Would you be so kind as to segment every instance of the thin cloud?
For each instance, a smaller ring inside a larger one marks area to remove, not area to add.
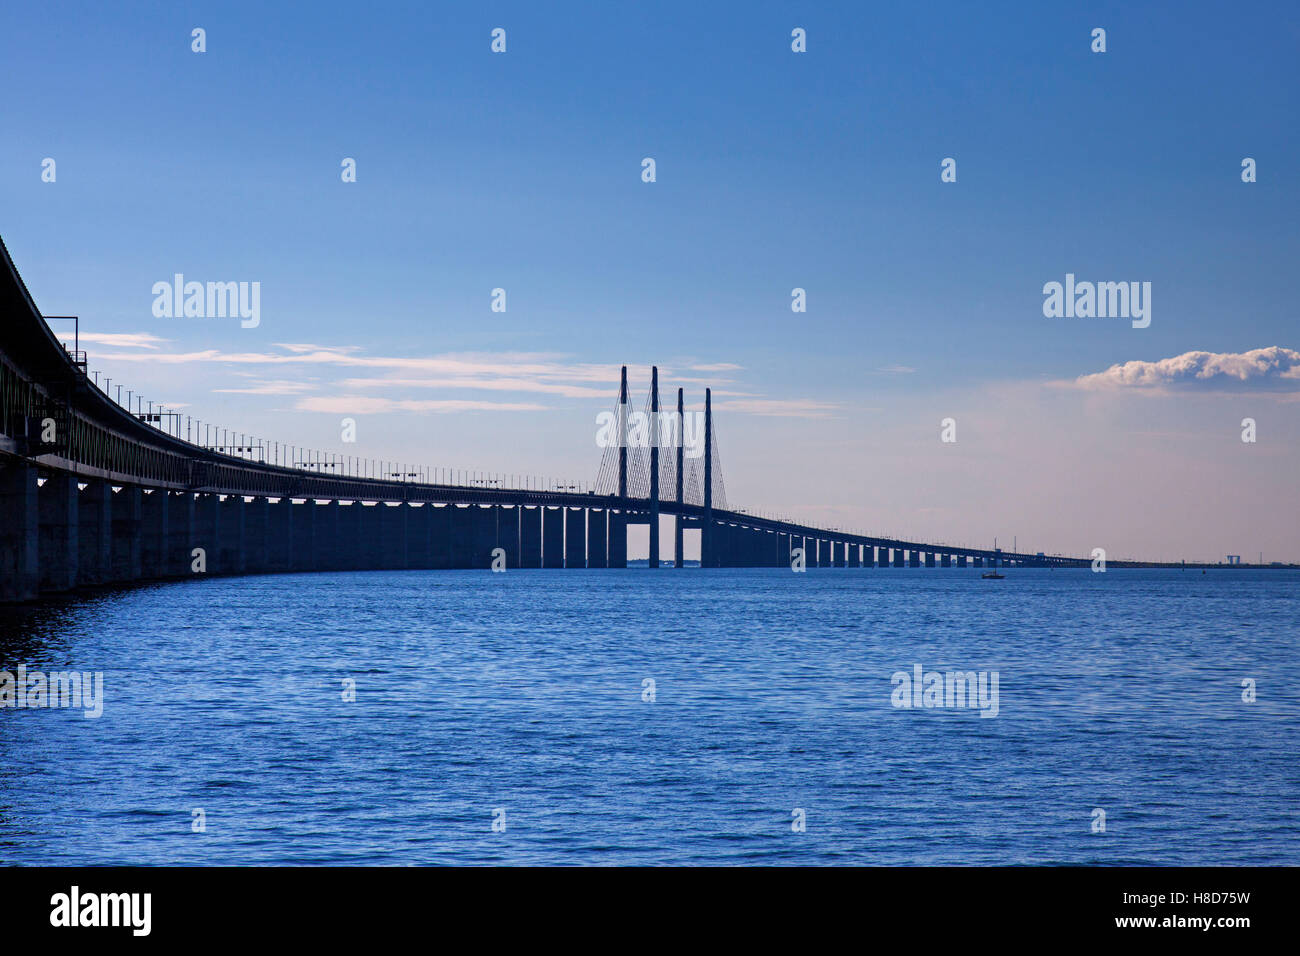
[[[895,374],[904,374],[913,373],[917,370],[915,368],[901,365],[888,365],[890,366],[879,367],[876,371]]]
[[[839,408],[837,404],[808,400],[752,399],[726,400],[718,404],[718,410],[723,411],[774,417],[826,418]]]
[[[147,333],[112,333],[80,332],[77,337],[80,342],[103,345],[120,348],[136,348],[154,350],[169,340]],[[71,339],[70,335],[59,334],[61,339]]]
[[[711,364],[700,364],[688,366],[688,370],[702,373],[740,371],[743,367],[733,363],[715,363]]]
[[[608,387],[593,387],[513,377],[506,377],[490,379],[468,376],[450,376],[423,378],[347,378],[339,384],[346,388],[418,388],[473,389],[505,391],[537,392],[571,398],[591,398],[608,399],[612,394]]]
[[[309,382],[279,381],[269,381],[241,388],[216,388],[211,390],[215,393],[232,394],[267,395],[295,395],[314,390],[319,386]]]
[[[372,396],[353,395],[332,397],[318,396],[301,399],[294,406],[296,410],[345,414],[349,413],[366,414],[401,411],[437,413],[449,413],[469,411],[517,412],[546,410],[544,406],[533,403],[503,403],[472,400],[426,400],[390,399]]]

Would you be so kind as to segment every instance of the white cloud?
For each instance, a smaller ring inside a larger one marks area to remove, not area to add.
[[[1274,346],[1240,353],[1216,353],[1204,351],[1192,351],[1157,361],[1131,361],[1113,365],[1104,371],[1080,376],[1073,383],[1079,387],[1091,390],[1130,388],[1158,389],[1176,387],[1187,387],[1261,385],[1300,387],[1300,351]]]
[[[160,344],[171,341],[148,333],[110,333],[80,332],[77,337],[80,342],[123,348],[157,349]],[[70,332],[65,336],[61,330],[57,333],[62,340],[70,341],[72,337]]]

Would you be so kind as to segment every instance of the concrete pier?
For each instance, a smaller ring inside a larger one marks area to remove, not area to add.
[[[282,498],[269,504],[268,531],[268,570],[275,572],[288,572],[293,570],[293,529],[292,522],[293,516],[291,499]]]
[[[77,587],[80,550],[78,538],[79,520],[79,494],[75,477],[56,474],[46,479],[39,490],[39,547],[40,587],[41,591],[65,591]]]
[[[452,521],[452,505],[429,505],[430,513],[427,519],[430,555],[430,569],[443,570],[452,568],[451,549]],[[358,522],[359,529],[364,527]],[[358,533],[364,534],[364,529]]]
[[[169,518],[169,494],[165,491],[153,490],[142,495],[142,518],[141,551],[142,575],[149,580],[168,576],[171,572]]]
[[[409,507],[402,503],[393,504],[379,503],[366,514],[378,525],[374,529],[375,536],[381,542],[374,563],[369,566],[389,570],[403,570],[409,567],[409,544],[408,533]]]
[[[627,568],[627,525],[625,512],[608,512],[608,568]]]
[[[565,512],[565,568],[586,568],[586,517],[584,509],[576,508],[567,508]]]
[[[244,531],[244,565],[247,572],[262,573],[269,569],[268,540],[270,513],[270,503],[266,497],[255,497],[246,503],[243,509]]]
[[[608,512],[602,509],[590,509],[587,513],[587,559],[589,568],[608,568],[607,555],[607,516]]]
[[[563,537],[564,531],[563,512],[560,508],[546,507],[543,511],[543,527],[542,538],[543,560],[542,567],[550,569],[564,568],[564,556]]]
[[[87,483],[79,493],[78,539],[79,545],[78,584],[84,586],[96,586],[111,582],[112,536],[112,490],[107,482],[96,480]]]
[[[112,520],[111,543],[111,580],[125,582],[137,581],[143,577],[142,562],[143,492],[139,486],[126,485],[114,494],[111,508]]]
[[[204,549],[205,573],[213,575],[229,572],[221,560],[221,523],[220,502],[217,495],[206,494],[194,497],[194,536],[191,542],[191,549],[200,548]]]
[[[519,567],[519,520],[520,508],[516,506],[498,508],[498,544],[505,552],[506,568],[511,569]]]
[[[521,555],[519,567],[534,569],[541,567],[542,547],[542,509],[535,506],[526,506],[521,509],[520,542]]]
[[[221,532],[218,558],[221,574],[241,574],[247,571],[246,520],[246,503],[242,495],[229,495],[222,500],[218,509]]]
[[[11,602],[31,600],[38,595],[40,587],[40,519],[38,478],[36,469],[25,464],[18,463],[0,466],[0,601]]]
[[[451,506],[449,510],[451,535],[450,566],[456,569],[469,569],[473,567],[473,554],[475,530],[475,516],[472,511],[473,506]]]

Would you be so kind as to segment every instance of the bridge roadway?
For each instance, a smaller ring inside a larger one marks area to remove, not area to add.
[[[0,239],[0,602],[24,601],[72,589],[210,574],[413,568],[489,568],[499,547],[507,568],[626,568],[627,525],[649,523],[652,511],[649,499],[569,491],[479,487],[333,475],[251,461],[184,441],[142,421],[90,382],[83,359],[60,343],[37,308]],[[657,511],[701,531],[702,564],[707,567],[789,567],[794,549],[803,548],[807,567],[1021,565],[1087,568],[1089,559],[1009,553],[858,535],[663,499]],[[1130,562],[1111,562],[1111,566],[1151,566]]]

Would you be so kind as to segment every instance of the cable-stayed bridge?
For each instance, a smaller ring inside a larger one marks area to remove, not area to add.
[[[806,567],[1090,566],[1090,558],[1015,553],[866,536],[728,509],[708,391],[702,420],[687,415],[679,388],[674,408],[661,409],[657,369],[641,415],[631,409],[625,367],[597,478],[590,486],[503,475],[486,476],[326,454],[241,435],[145,403],[128,391],[126,403],[88,373],[84,352],[62,344],[38,309],[0,240],[0,602],[22,601],[79,588],[212,574],[428,568],[627,568],[627,526],[648,523],[651,568],[668,552],[681,567],[684,535],[698,532],[704,567],[790,567],[799,548]],[[660,515],[674,517],[674,547],[660,546]],[[1113,561],[1110,566],[1152,566]]]

